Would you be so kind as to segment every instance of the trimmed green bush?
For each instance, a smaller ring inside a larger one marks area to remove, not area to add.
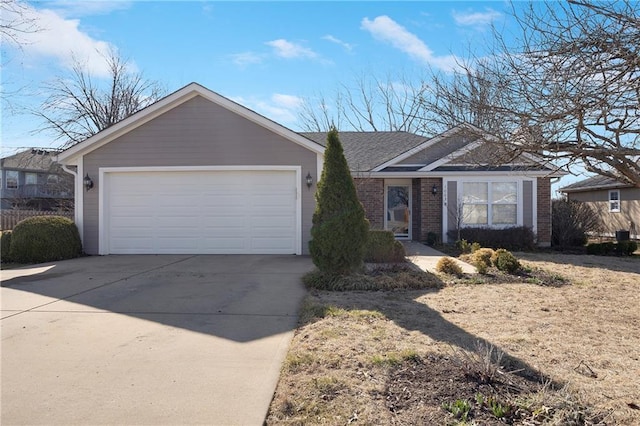
[[[436,263],[436,271],[439,272],[451,275],[454,275],[459,277],[463,275],[462,269],[454,259],[450,257],[443,257]]]
[[[80,256],[82,252],[81,242],[77,227],[70,219],[59,216],[36,216],[24,220],[18,223],[14,229],[12,234],[9,254],[12,261],[20,263],[39,263],[74,258]]]
[[[404,247],[401,242],[395,240],[393,232],[384,230],[370,230],[368,240],[365,246],[364,262],[381,263],[391,263],[404,262],[405,258],[405,252]]]
[[[10,257],[9,253],[12,234],[12,231],[2,231],[0,235],[0,260],[5,263],[10,261]]]
[[[494,252],[491,258],[492,264],[499,270],[507,273],[512,274],[516,273],[521,267],[521,266],[517,258],[510,252],[504,249],[499,249]]]
[[[631,256],[637,250],[638,246],[638,244],[634,241],[619,241],[616,245],[616,252],[618,255],[627,256]]]
[[[324,273],[341,275],[350,274],[358,270],[363,265],[365,245],[368,237],[369,224],[365,216],[364,209],[357,196],[355,186],[347,164],[337,130],[333,129],[327,135],[327,145],[322,175],[317,185],[316,200],[316,209],[313,215],[311,234],[312,239],[309,244],[310,254],[315,265]]]
[[[610,255],[631,256],[638,249],[638,244],[634,241],[622,241],[615,243],[611,242],[595,243],[591,243],[586,246],[587,254],[596,255],[602,255],[606,256]]]
[[[428,232],[427,235],[426,244],[430,246],[432,246],[438,243],[439,239],[437,234],[433,232]]]
[[[476,268],[480,274],[486,274],[487,270],[492,264],[492,257],[494,254],[494,250],[487,248],[480,248],[473,252],[471,257],[472,263]]]
[[[463,254],[467,254],[471,253],[472,244],[467,241],[466,239],[461,239],[463,240],[459,240],[455,243],[458,248],[462,253]]]

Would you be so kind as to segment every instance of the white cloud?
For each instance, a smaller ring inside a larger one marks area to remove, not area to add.
[[[414,34],[387,16],[383,15],[371,20],[364,18],[361,23],[361,28],[369,32],[375,38],[391,45],[395,48],[404,52],[414,59],[419,61],[436,67],[445,71],[452,71],[456,66],[456,57],[452,55],[442,56],[435,56],[432,50],[421,40]]]
[[[471,26],[480,29],[489,25],[495,20],[500,18],[502,15],[501,13],[491,9],[486,9],[486,12],[459,12],[454,10],[452,13],[453,18],[457,25],[464,26]]]
[[[285,58],[289,59],[296,58],[307,58],[314,59],[318,57],[318,54],[314,52],[314,51],[299,44],[288,41],[284,39],[278,39],[276,40],[269,41],[265,43],[265,44],[273,48],[276,55]]]
[[[80,29],[80,19],[66,19],[56,12],[49,9],[36,9],[24,3],[23,13],[26,18],[33,21],[39,30],[21,34],[21,47],[25,54],[37,57],[53,57],[64,67],[71,68],[76,60],[85,65],[87,70],[97,76],[108,76],[108,68],[106,58],[110,52],[118,50],[108,42],[95,39]]]
[[[299,97],[292,95],[281,94],[275,93],[277,94],[272,95],[272,101],[277,105],[288,108],[293,109],[299,108],[303,103],[303,99]]]
[[[231,98],[235,101],[255,111],[276,122],[285,126],[291,127],[295,127],[298,117],[298,111],[303,102],[303,99],[293,95],[275,93],[267,99],[256,98],[254,97],[249,98],[237,97]]]
[[[331,35],[326,35],[321,38],[323,39],[339,45],[343,47],[344,49],[348,51],[352,51],[354,46],[351,44],[343,41]]]
[[[264,55],[259,54],[254,52],[249,51],[230,55],[233,63],[241,67],[245,67],[249,65],[262,63],[264,59]]]

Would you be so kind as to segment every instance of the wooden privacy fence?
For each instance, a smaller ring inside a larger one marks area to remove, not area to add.
[[[18,222],[28,217],[41,216],[61,216],[66,217],[72,220],[74,219],[74,212],[39,211],[35,210],[15,210],[1,210],[0,230],[12,230]]]

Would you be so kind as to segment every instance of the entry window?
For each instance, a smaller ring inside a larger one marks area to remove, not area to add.
[[[516,182],[464,182],[463,187],[461,216],[462,214],[462,224],[474,226],[486,226],[517,225],[517,207],[518,203]]]
[[[620,212],[620,191],[618,190],[610,190],[609,193],[609,211],[612,212]]]
[[[18,187],[18,180],[19,172],[17,171],[13,171],[10,170],[6,171],[6,188],[9,189],[17,189]]]

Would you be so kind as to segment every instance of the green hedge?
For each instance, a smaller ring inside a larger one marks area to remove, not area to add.
[[[634,241],[621,241],[617,243],[611,242],[595,243],[591,243],[586,246],[587,254],[598,255],[610,255],[631,256],[638,248],[638,244]]]
[[[365,262],[374,263],[392,263],[403,262],[405,259],[405,254],[404,245],[395,239],[393,232],[382,230],[370,230],[368,240],[365,246],[365,254],[364,258]]]
[[[82,252],[81,242],[77,227],[70,219],[59,216],[36,216],[24,220],[18,223],[12,232],[9,254],[12,261],[20,263],[39,263],[74,258],[80,256]]]
[[[11,231],[2,231],[0,238],[0,258],[3,263],[10,262],[10,257],[9,253],[11,241],[12,233]]]
[[[535,235],[530,227],[512,227],[501,229],[495,229],[484,227],[467,227],[460,230],[460,239],[468,241],[470,243],[479,243],[482,247],[499,248],[503,248],[514,251],[531,250],[535,248]],[[449,231],[448,235],[452,238],[457,238],[457,231]]]

